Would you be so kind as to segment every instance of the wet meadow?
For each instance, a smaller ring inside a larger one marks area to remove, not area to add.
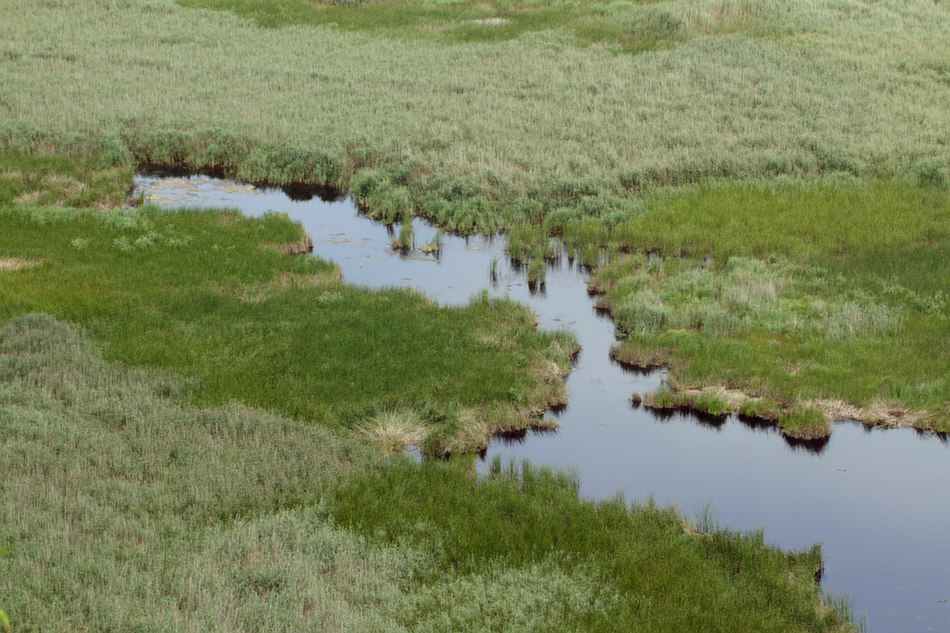
[[[0,602],[14,630],[615,630],[846,630],[855,626],[848,601],[821,593],[821,546],[783,552],[757,532],[739,532],[647,502],[587,499],[576,476],[537,465],[498,463],[476,477],[471,456],[495,433],[545,424],[544,409],[561,405],[578,342],[568,330],[539,329],[527,306],[483,292],[458,305],[441,305],[416,289],[372,289],[344,282],[335,263],[307,254],[312,245],[299,224],[276,212],[250,219],[233,209],[169,211],[128,197],[136,168],[203,170],[308,194],[321,188],[350,193],[364,213],[394,227],[390,248],[438,253],[441,237],[414,244],[413,218],[424,217],[448,233],[505,233],[510,256],[538,289],[561,252],[590,272],[590,288],[617,325],[614,359],[630,366],[669,368],[665,389],[629,396],[655,411],[693,407],[718,417],[733,412],[777,427],[792,441],[825,438],[838,418],[945,434],[950,428],[949,268],[950,252],[950,5],[944,0],[578,2],[139,0],[89,2],[0,0]],[[406,445],[445,460],[403,458]]]

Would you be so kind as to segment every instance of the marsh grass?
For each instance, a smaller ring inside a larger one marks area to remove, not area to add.
[[[405,252],[413,251],[415,245],[414,232],[412,225],[412,219],[411,215],[405,215],[400,225],[398,234],[394,234],[391,244],[393,248]]]
[[[570,31],[542,23],[514,38],[447,45],[440,30],[421,37],[394,37],[375,28],[314,27],[304,13],[368,15],[376,25],[399,24],[399,14],[434,7],[427,3],[379,3],[355,7],[326,7],[298,1],[217,4],[246,15],[287,13],[278,30],[223,11],[192,11],[165,2],[87,2],[78,14],[70,2],[26,3],[15,0],[0,7],[5,117],[0,122],[0,146],[84,156],[100,154],[116,165],[143,164],[216,169],[249,181],[328,184],[350,191],[380,218],[390,223],[409,210],[455,230],[491,232],[520,223],[549,221],[554,232],[581,233],[588,249],[594,234],[639,217],[656,188],[738,179],[900,177],[944,187],[949,172],[943,121],[950,90],[946,76],[950,22],[944,2],[879,3],[873,10],[846,12],[833,2],[742,3],[687,0],[651,5],[591,4],[498,6],[438,5],[437,10],[487,20],[496,10],[560,12],[569,23],[583,21],[569,7],[611,23],[686,37],[678,45],[637,55],[618,55],[606,46],[577,47]],[[508,25],[473,23],[489,34]],[[626,237],[636,242],[647,238],[629,230]],[[887,32],[886,50],[877,45]],[[758,25],[773,33],[763,38]]]
[[[625,338],[613,353],[618,359],[647,367],[666,363],[683,387],[718,384],[773,404],[789,415],[803,407],[817,407],[827,419],[854,418],[873,424],[910,425],[943,431],[950,428],[950,392],[943,377],[950,371],[946,349],[950,324],[947,250],[950,236],[946,190],[901,181],[711,186],[659,196],[650,211],[618,227],[631,254],[613,260],[595,272],[590,289],[601,294],[597,304],[610,310]],[[779,418],[772,404],[764,405],[766,416],[749,411],[750,417]]]
[[[0,506],[0,582],[5,608],[18,630],[85,630],[220,631],[318,628],[329,632],[490,630],[499,632],[613,630],[637,623],[660,629],[701,626],[707,630],[728,630],[735,621],[756,630],[844,631],[842,612],[822,605],[810,574],[818,551],[784,553],[762,542],[761,534],[689,533],[672,510],[613,502],[598,504],[577,499],[577,476],[532,466],[494,465],[491,479],[478,481],[455,461],[415,464],[399,459],[380,460],[358,436],[343,438],[324,429],[232,403],[221,407],[194,407],[181,402],[192,386],[173,374],[105,361],[80,329],[43,315],[28,315],[0,323],[0,475],[5,500]],[[377,422],[404,426],[417,424],[407,409],[378,409]]]
[[[448,3],[431,0],[416,0],[408,2],[274,2],[270,0],[182,0],[181,5],[231,11],[254,20],[262,26],[275,27],[304,24],[350,30],[368,31],[416,39],[426,38],[451,43],[506,41],[535,31],[561,31],[572,37],[578,45],[605,45],[616,51],[632,53],[672,46],[692,37],[723,29],[709,20],[700,20],[696,14],[684,16],[684,3],[667,3],[660,8],[647,3],[572,2],[479,2],[472,0]],[[767,25],[763,22],[755,25],[764,33]]]
[[[291,245],[294,253],[309,243],[299,227],[277,212],[252,220],[232,213],[185,210],[169,214],[149,205],[129,210],[74,210],[14,204],[0,207],[0,254],[5,262],[43,261],[37,265],[6,272],[0,290],[0,319],[40,310],[84,325],[106,346],[111,357],[131,364],[172,369],[197,378],[193,401],[210,405],[235,400],[338,428],[344,413],[397,398],[415,403],[439,402],[457,420],[457,409],[476,407],[510,422],[501,409],[512,406],[524,428],[562,394],[544,378],[552,363],[565,375],[577,344],[564,332],[538,332],[531,311],[510,301],[477,296],[464,308],[440,307],[412,290],[376,291],[340,284],[338,268],[314,257],[294,255],[268,245]],[[457,445],[443,424],[431,430],[433,447]],[[484,340],[490,332],[515,342],[511,347],[486,344]]]
[[[716,527],[705,533],[690,533],[675,512],[648,504],[629,507],[622,499],[596,503],[578,499],[576,477],[536,466],[493,463],[490,478],[476,481],[450,465],[434,463],[415,464],[397,461],[339,487],[329,507],[341,524],[389,543],[413,543],[425,548],[441,569],[464,576],[481,574],[501,563],[508,565],[554,564],[563,571],[596,569],[602,573],[596,595],[604,611],[585,613],[574,625],[583,630],[736,630],[827,630],[838,628],[836,613],[792,604],[818,592],[811,576],[819,555],[818,549],[784,555],[764,544],[761,533],[739,534]],[[774,613],[788,609],[796,614],[782,623]]]
[[[441,254],[444,239],[442,230],[437,230],[432,238],[427,238],[423,244],[419,248],[420,251],[428,254],[433,254],[437,256]]]
[[[93,159],[78,161],[56,156],[28,154],[15,151],[0,151],[0,204],[29,204],[103,208],[123,206],[130,191],[132,171],[130,167],[104,167],[101,160]]]
[[[526,278],[528,283],[543,286],[545,283],[548,263],[543,257],[534,256],[531,260],[527,267]]]
[[[799,406],[783,414],[779,417],[778,423],[784,434],[797,439],[809,440],[827,437],[831,432],[828,422],[822,410],[816,407]]]
[[[7,550],[0,560],[4,604],[19,630],[128,629],[147,621],[163,630],[198,630],[186,625],[194,614],[167,607],[188,593],[187,579],[176,572],[196,553],[206,528],[314,502],[336,478],[372,458],[360,444],[339,438],[319,426],[298,423],[234,404],[216,408],[189,408],[173,401],[189,389],[188,383],[172,375],[150,370],[132,370],[103,361],[77,329],[46,316],[30,315],[0,324],[0,426],[4,440],[0,447],[4,502],[0,507],[0,540]]]

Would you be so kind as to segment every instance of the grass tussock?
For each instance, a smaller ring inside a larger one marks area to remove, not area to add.
[[[659,389],[645,394],[634,393],[631,398],[637,405],[656,410],[687,410],[721,418],[729,414],[736,414],[743,418],[777,425],[782,434],[794,439],[811,440],[828,438],[832,431],[829,421],[851,420],[889,428],[897,428],[907,426],[946,433],[944,428],[936,423],[929,412],[909,409],[899,404],[876,402],[862,408],[841,400],[827,399],[781,403],[766,397],[755,397],[738,390],[721,387],[690,388],[668,383]]]
[[[809,406],[802,406],[791,409],[780,416],[778,422],[783,434],[796,439],[807,440],[821,439],[830,435],[831,431],[824,413],[820,408]]]
[[[311,236],[305,233],[303,233],[301,237],[295,241],[275,245],[277,249],[282,253],[292,255],[309,254],[313,252],[314,244]]]

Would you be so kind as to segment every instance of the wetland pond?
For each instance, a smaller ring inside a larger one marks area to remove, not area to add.
[[[674,504],[685,517],[700,518],[707,511],[722,526],[742,530],[763,529],[766,540],[786,548],[804,548],[821,541],[825,568],[822,586],[827,593],[848,595],[857,614],[866,616],[868,632],[950,631],[950,448],[945,439],[907,429],[867,429],[857,422],[836,422],[828,442],[818,445],[788,444],[774,427],[749,425],[731,416],[719,421],[684,413],[661,416],[633,406],[630,395],[659,386],[663,372],[634,372],[617,365],[607,354],[615,339],[612,320],[597,311],[586,290],[584,273],[565,259],[549,267],[544,288],[530,289],[521,270],[505,257],[504,238],[443,236],[440,256],[392,250],[390,229],[359,214],[350,199],[322,200],[299,191],[288,193],[205,177],[169,178],[149,174],[136,179],[146,198],[164,206],[231,207],[253,217],[275,209],[302,223],[314,242],[314,253],[339,264],[345,282],[375,287],[404,286],[416,288],[443,304],[460,304],[481,289],[525,303],[536,312],[541,327],[571,329],[583,348],[567,380],[569,404],[560,411],[547,413],[561,425],[558,430],[494,438],[477,466],[484,472],[497,454],[503,461],[527,459],[577,473],[582,496],[601,498],[622,493],[628,501],[652,498],[660,505]],[[413,225],[417,246],[432,238],[436,231],[418,218]],[[495,261],[496,277],[489,275]]]

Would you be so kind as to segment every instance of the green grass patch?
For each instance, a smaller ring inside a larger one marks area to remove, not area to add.
[[[295,25],[327,26],[339,29],[364,31],[417,39],[426,38],[449,43],[506,41],[535,31],[563,31],[581,45],[605,45],[619,52],[639,52],[673,45],[697,34],[734,31],[744,22],[747,32],[764,32],[767,25],[755,19],[753,12],[736,11],[732,19],[688,19],[681,7],[654,7],[652,2],[619,3],[597,2],[480,2],[473,0],[442,2],[437,0],[312,2],[304,0],[276,2],[272,0],[180,0],[182,6],[229,11],[252,20],[264,27],[281,27]]]
[[[794,404],[838,398],[863,409],[855,414],[868,423],[903,424],[909,421],[877,414],[881,408],[900,406],[924,412],[910,423],[927,428],[946,430],[950,416],[947,374],[950,370],[950,292],[947,250],[950,246],[950,205],[944,189],[904,182],[834,183],[820,181],[808,184],[711,186],[657,197],[646,214],[617,227],[635,253],[606,265],[595,274],[591,287],[604,294],[599,302],[610,309],[625,338],[617,357],[650,365],[667,360],[680,384],[720,384],[794,408]]]
[[[950,239],[950,227],[947,223],[948,203],[946,189],[906,181],[880,180],[836,182],[828,179],[808,183],[782,182],[753,184],[719,183],[657,196],[651,200],[648,211],[616,228],[627,248],[670,255],[690,254],[696,256],[714,255],[720,263],[733,256],[763,257],[782,255],[798,259],[833,257],[842,264],[864,253],[882,254],[892,249],[940,245]],[[926,257],[921,269],[929,265],[938,265],[940,274],[948,270],[939,250]],[[927,249],[921,249],[920,255],[927,255]],[[894,271],[905,267],[893,266]]]
[[[807,597],[816,590],[810,579],[819,550],[784,554],[763,544],[761,533],[739,534],[716,528],[698,535],[673,512],[650,505],[628,506],[622,499],[596,503],[578,499],[576,483],[570,476],[525,464],[520,467],[493,465],[493,477],[476,481],[451,465],[398,462],[353,480],[338,490],[330,506],[341,524],[389,543],[407,542],[427,548],[440,568],[452,573],[477,576],[499,564],[513,565],[556,564],[561,570],[596,569],[602,572],[599,598],[606,603],[604,612],[573,613],[575,630],[732,630],[736,622],[744,630],[828,630],[837,627],[835,614],[816,611]]]
[[[285,255],[281,246],[301,242],[301,228],[278,213],[251,220],[233,212],[183,211],[167,213],[153,207],[97,211],[10,205],[0,207],[0,319],[40,311],[83,325],[105,345],[109,356],[130,364],[172,369],[197,378],[194,402],[210,404],[237,400],[294,417],[338,427],[372,403],[405,403],[439,409],[437,452],[477,449],[495,428],[523,428],[550,403],[563,400],[563,386],[550,368],[566,373],[577,344],[568,333],[536,331],[531,311],[511,301],[475,296],[465,308],[441,307],[410,289],[376,291],[341,284],[335,266],[314,257]],[[467,428],[481,429],[461,444],[454,440]]]
[[[245,406],[195,407],[180,402],[190,384],[172,373],[132,368],[102,359],[96,344],[75,327],[38,314],[0,322],[0,477],[5,501],[0,506],[0,592],[14,630],[135,630],[166,631],[301,630],[315,627],[329,632],[490,630],[499,632],[613,630],[640,622],[657,631],[687,627],[729,631],[730,620],[764,631],[843,631],[843,617],[821,604],[810,572],[820,561],[818,550],[786,553],[763,543],[760,533],[741,535],[717,529],[695,535],[671,510],[579,501],[573,477],[541,469],[495,469],[495,477],[481,483],[454,463],[413,464],[382,461],[363,442]]]
[[[79,161],[63,157],[22,153],[14,151],[0,151],[0,204],[27,204],[101,208],[121,206],[129,194],[132,174],[131,167],[107,167],[99,160],[94,159]]]
[[[777,404],[765,398],[747,398],[740,406],[738,411],[739,415],[756,420],[773,421],[777,421],[781,414],[781,409]]]

